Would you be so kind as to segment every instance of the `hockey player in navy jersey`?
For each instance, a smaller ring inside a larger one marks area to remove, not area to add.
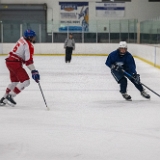
[[[127,51],[127,44],[125,41],[121,41],[119,44],[119,48],[116,50],[110,53],[109,56],[108,56],[105,64],[111,69],[111,73],[117,82],[120,86],[120,92],[125,99],[127,100],[131,100],[131,96],[128,94],[127,93],[127,78],[131,81],[140,92],[142,96],[148,99],[150,98],[150,95],[146,93],[143,87],[140,83],[140,76],[138,73],[137,75],[136,66],[133,56]],[[123,69],[134,77],[134,79],[132,78],[126,77],[122,71],[122,69]]]

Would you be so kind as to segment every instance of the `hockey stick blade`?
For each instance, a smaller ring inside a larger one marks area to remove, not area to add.
[[[159,97],[160,97],[160,95],[150,88],[144,84],[140,82],[139,83],[145,87]],[[123,69],[122,70],[122,71],[126,76],[135,80],[135,78]]]

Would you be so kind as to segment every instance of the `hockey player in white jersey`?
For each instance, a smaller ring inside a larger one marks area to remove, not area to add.
[[[0,101],[0,105],[4,105],[9,102],[10,104],[15,105],[16,105],[14,98],[17,95],[26,87],[28,87],[30,83],[30,79],[26,71],[23,67],[23,63],[24,64],[29,68],[30,72],[31,70],[32,78],[38,83],[40,79],[40,77],[39,73],[36,69],[34,65],[33,57],[34,51],[34,46],[31,44],[35,42],[36,34],[33,30],[27,30],[24,32],[24,36],[19,39],[14,47],[11,51],[6,59],[6,65],[9,71],[10,75],[10,80],[11,82],[6,89],[4,96],[2,97]]]

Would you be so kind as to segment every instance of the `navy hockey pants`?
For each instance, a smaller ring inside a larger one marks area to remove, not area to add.
[[[117,82],[119,85],[120,83],[120,92],[122,93],[126,93],[127,89],[127,78],[125,77],[123,72],[120,72],[115,70],[111,70],[111,73]],[[135,83],[133,79],[128,78],[135,86],[140,92],[143,91],[143,86],[140,84]]]

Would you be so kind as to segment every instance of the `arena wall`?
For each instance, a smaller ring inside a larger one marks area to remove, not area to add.
[[[158,46],[145,45],[137,44],[128,44],[128,51],[134,56],[158,68],[160,68],[160,47]],[[78,56],[106,56],[111,52],[117,48],[118,48],[118,44],[114,43],[110,43],[104,44],[106,43],[100,44],[94,44],[88,43],[84,44],[78,43],[77,42],[75,51],[73,51],[73,55]],[[39,43],[35,44],[35,55],[46,55],[57,56],[64,55],[65,52],[63,43]],[[2,43],[0,49],[1,47],[0,52],[1,55],[5,55],[10,52],[10,51],[13,47],[16,44],[12,43]]]

